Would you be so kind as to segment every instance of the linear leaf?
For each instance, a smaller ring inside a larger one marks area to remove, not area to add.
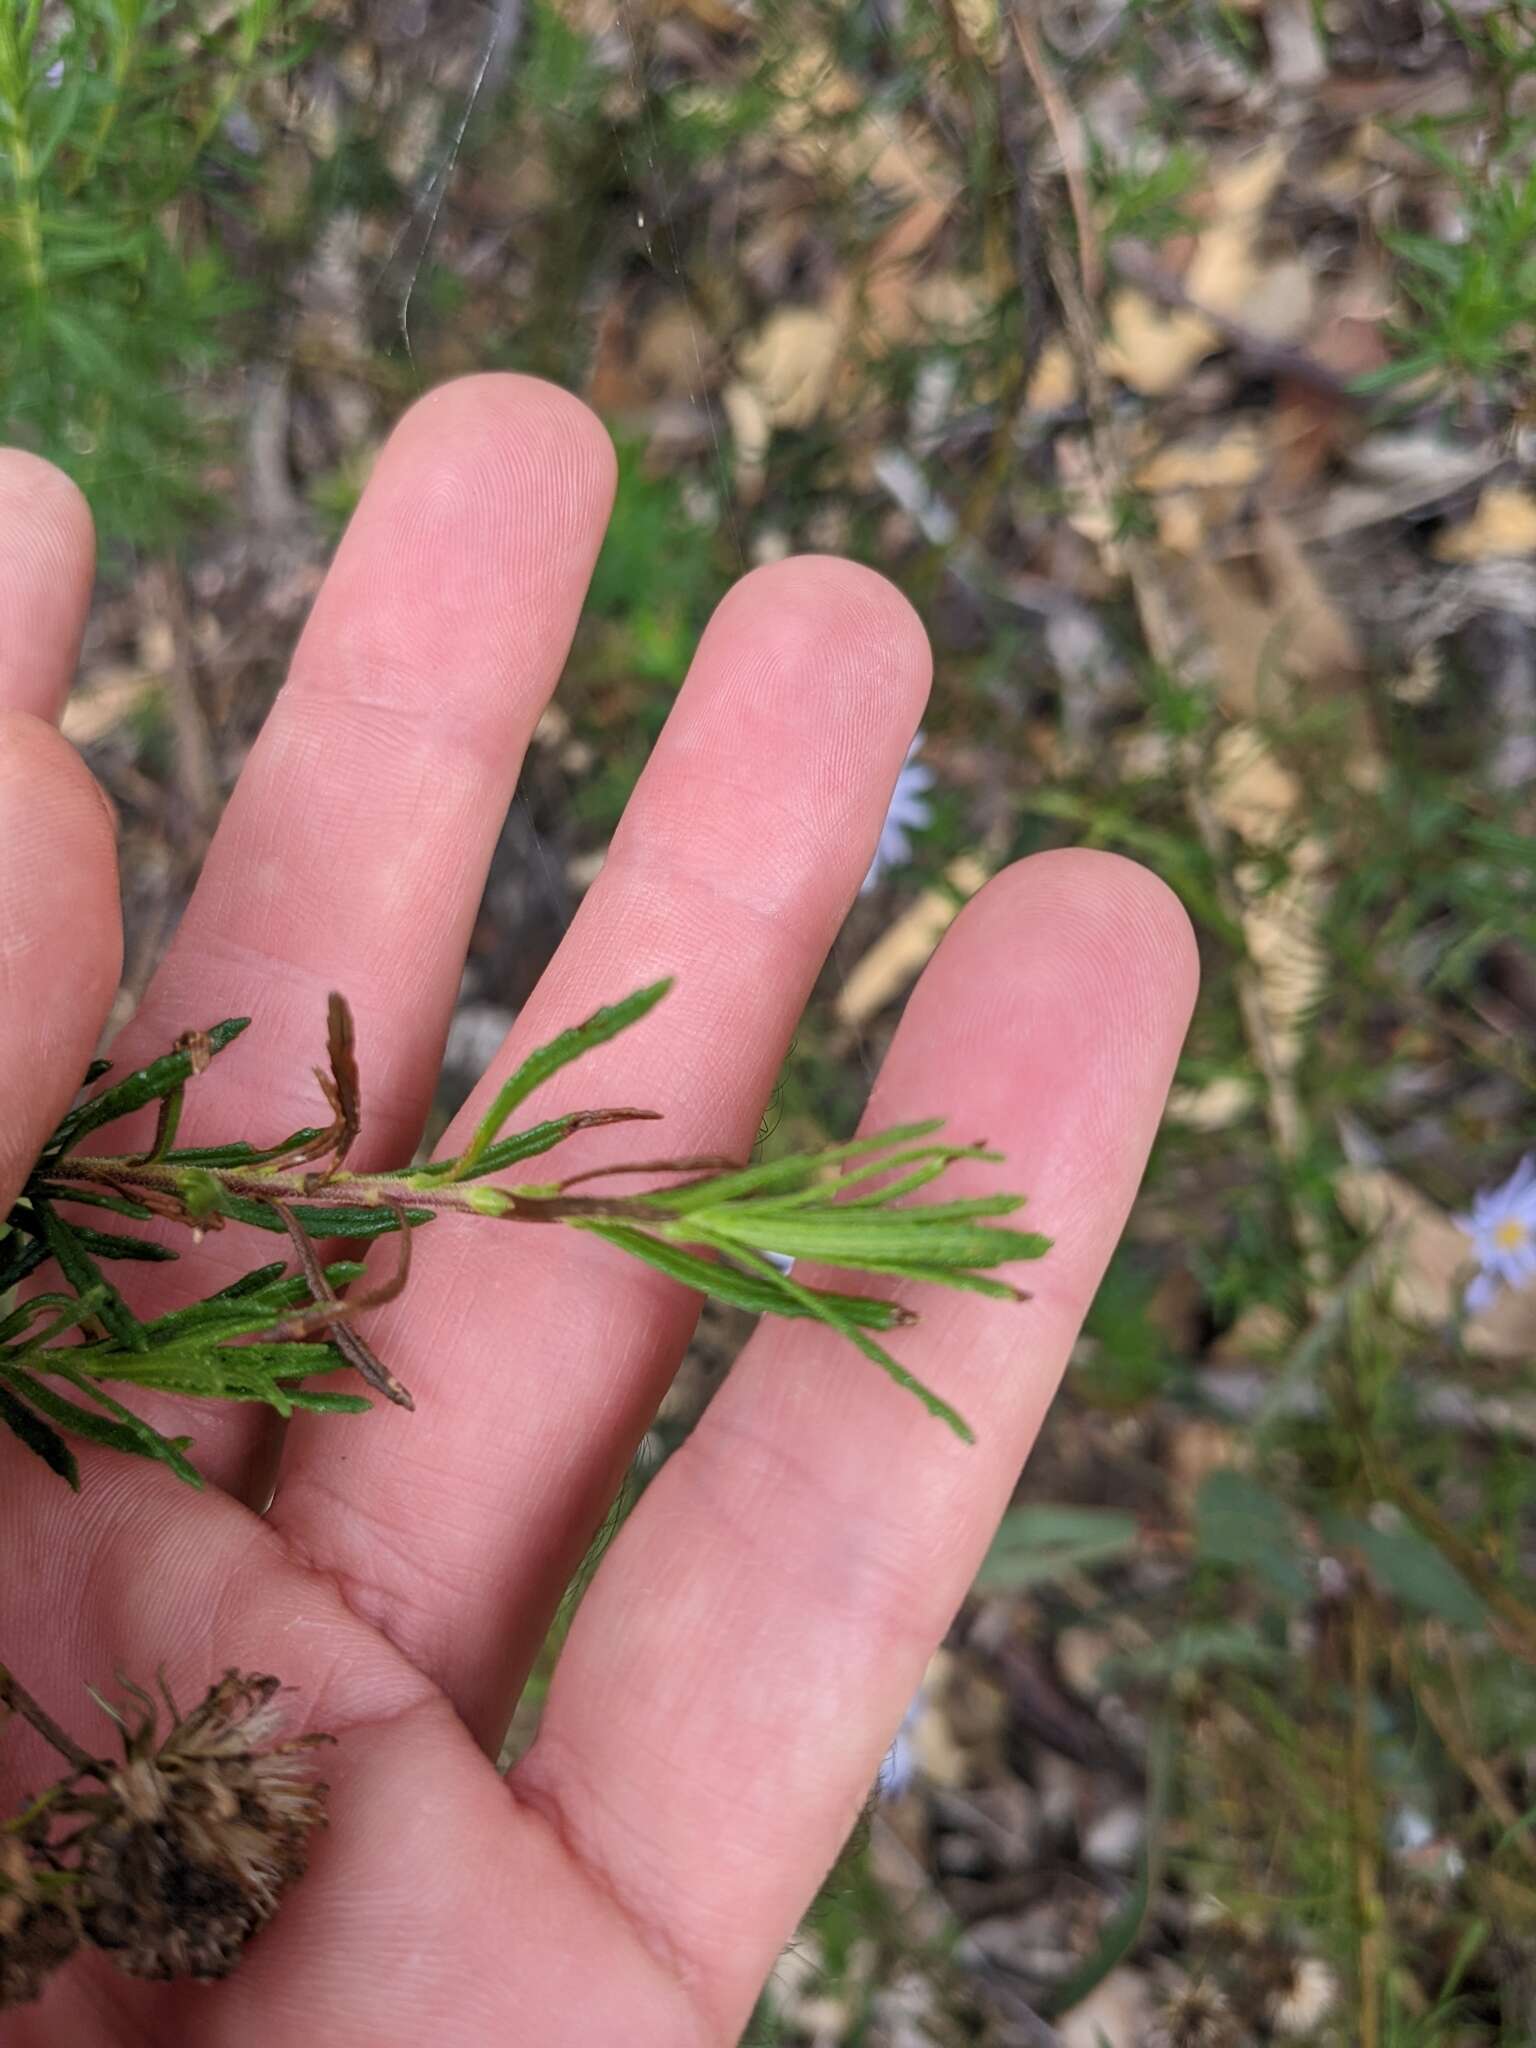
[[[151,1221],[156,1213],[145,1205],[100,1189],[70,1185],[52,1181],[40,1181],[33,1184],[32,1192],[38,1200],[65,1202],[104,1209],[136,1220]]]
[[[175,1261],[179,1256],[174,1249],[154,1241],[130,1237],[124,1234],[102,1231],[75,1223],[72,1227],[77,1242],[95,1257],[109,1259],[159,1263]]]
[[[167,1054],[123,1079],[65,1117],[49,1144],[50,1157],[73,1146],[86,1134],[139,1110],[192,1078],[194,1054],[188,1049]],[[206,1035],[211,1054],[217,1054],[249,1027],[250,1018],[235,1018],[218,1023]]]
[[[775,1206],[799,1208],[809,1206],[865,1207],[890,1203],[898,1194],[937,1178],[952,1165],[962,1161],[1001,1162],[1001,1155],[983,1146],[900,1146],[884,1157],[871,1157],[832,1176],[815,1171],[805,1186],[794,1192],[769,1196]],[[845,1191],[879,1176],[895,1172],[900,1178],[850,1198]],[[998,1196],[1002,1209],[1015,1208],[1023,1198]],[[806,1162],[814,1169],[817,1163],[814,1154]]]
[[[165,1314],[143,1326],[150,1348],[163,1348],[194,1335],[222,1340],[265,1332],[286,1312],[305,1305],[313,1298],[304,1275],[290,1274],[282,1264],[261,1269],[248,1280],[263,1279],[260,1286],[242,1286],[238,1295],[233,1289]],[[341,1288],[360,1277],[364,1269],[359,1262],[339,1261],[328,1265],[325,1272],[332,1287]]]
[[[271,1400],[274,1385],[288,1379],[299,1380],[312,1373],[340,1371],[346,1363],[332,1345],[289,1340],[278,1344],[206,1344],[170,1347],[143,1355],[122,1352],[104,1355],[94,1350],[88,1355],[88,1369],[92,1377],[206,1398]]]
[[[974,1432],[957,1410],[923,1383],[836,1306],[834,1301],[802,1286],[791,1274],[777,1274],[781,1285],[805,1304],[805,1313],[843,1335],[902,1389],[914,1395],[929,1413],[945,1423],[964,1444],[975,1444]],[[735,1251],[727,1241],[715,1247],[746,1260],[766,1274],[778,1271],[751,1251]]]
[[[780,1284],[777,1272],[772,1280],[725,1262],[713,1262],[627,1226],[602,1221],[580,1226],[692,1288],[753,1312],[802,1317],[814,1314]],[[830,1301],[843,1313],[866,1328],[887,1329],[902,1326],[913,1319],[900,1305],[876,1298],[830,1292],[816,1295],[817,1300]]]
[[[506,1121],[522,1101],[558,1070],[601,1044],[608,1042],[648,1013],[673,986],[670,976],[640,989],[616,1004],[604,1007],[531,1054],[505,1082],[473,1135],[471,1143],[448,1178],[458,1180],[484,1170],[480,1163]]]
[[[474,1170],[476,1177],[483,1177],[555,1148],[577,1130],[633,1121],[658,1120],[659,1113],[627,1108],[582,1112],[575,1112],[550,1120],[496,1141],[482,1154]],[[458,1159],[445,1159],[401,1177],[407,1185],[434,1186],[451,1178],[460,1163]]]
[[[829,1166],[879,1150],[889,1150],[940,1129],[943,1119],[932,1119],[890,1129],[876,1136],[851,1141],[816,1154],[798,1154],[745,1167],[736,1172],[711,1176],[682,1189],[660,1190],[645,1200],[674,1212],[726,1204],[749,1196],[758,1199],[811,1186],[825,1190]]]
[[[657,1225],[669,1236],[691,1235],[696,1229],[731,1243],[850,1266],[869,1265],[892,1271],[910,1259],[928,1267],[985,1268],[1011,1261],[1038,1258],[1049,1249],[1050,1239],[1002,1226],[987,1226],[939,1216],[927,1222],[922,1208],[808,1211],[751,1206],[697,1210],[686,1218]]]
[[[324,1390],[296,1387],[287,1389],[287,1398],[291,1408],[310,1412],[333,1414],[354,1414],[370,1412],[374,1404],[365,1397]]]
[[[163,1436],[100,1389],[91,1387],[69,1374],[72,1383],[108,1409],[106,1415],[69,1400],[32,1373],[20,1371],[14,1375],[33,1405],[55,1422],[88,1442],[122,1453],[148,1458],[168,1465],[182,1481],[200,1491],[204,1482],[181,1448],[189,1439],[171,1439]]]
[[[173,1165],[194,1165],[219,1168],[263,1164],[277,1160],[289,1152],[312,1143],[322,1135],[321,1127],[303,1127],[272,1147],[258,1148],[245,1141],[235,1141],[222,1145],[177,1149],[166,1154],[165,1163]]]
[[[0,1421],[10,1428],[17,1438],[75,1490],[79,1491],[79,1476],[77,1462],[63,1439],[54,1428],[19,1399],[4,1382],[0,1382]]]
[[[113,1336],[131,1350],[140,1351],[145,1345],[142,1327],[116,1288],[100,1271],[74,1229],[49,1206],[40,1211],[40,1218],[49,1247],[71,1287],[82,1297],[93,1292],[99,1293],[95,1311]]]
[[[375,1206],[330,1204],[312,1206],[296,1201],[290,1211],[308,1236],[372,1239],[399,1229],[398,1215],[403,1214],[408,1223],[417,1228],[434,1220],[437,1211],[412,1207],[402,1212]],[[275,1233],[286,1234],[285,1227],[269,1203],[220,1191],[218,1209],[227,1218]]]
[[[49,1253],[45,1241],[28,1235],[13,1228],[13,1239],[0,1259],[0,1297],[18,1285],[47,1260]]]

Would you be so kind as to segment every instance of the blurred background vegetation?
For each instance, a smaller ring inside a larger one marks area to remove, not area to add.
[[[495,1047],[591,879],[712,605],[742,568],[805,547],[853,554],[900,582],[925,615],[938,659],[916,833],[850,915],[777,1092],[767,1146],[847,1133],[912,982],[962,900],[1006,860],[1069,840],[1133,852],[1177,887],[1201,931],[1205,991],[1148,1182],[1010,1520],[911,1710],[884,1791],[765,1995],[752,2038],[804,2048],[1515,2044],[1536,2038],[1536,1289],[1465,1312],[1474,1246],[1454,1219],[1536,1144],[1536,393],[1536,8],[1475,0],[734,0],[8,0],[0,10],[0,434],[59,460],[88,490],[104,537],[103,576],[69,722],[122,820],[131,1009],[175,920],[339,530],[393,419],[423,387],[469,368],[523,368],[585,393],[620,447],[619,503],[559,705],[543,719],[492,873],[448,1053],[444,1118]],[[711,1309],[634,1482],[681,1440],[742,1339],[741,1318]]]

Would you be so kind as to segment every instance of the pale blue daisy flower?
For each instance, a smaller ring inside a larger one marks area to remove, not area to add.
[[[870,891],[887,868],[906,864],[911,856],[910,833],[927,828],[933,814],[924,794],[934,785],[935,777],[932,769],[914,760],[924,741],[920,732],[912,742],[898,775],[875,853],[860,891],[861,895]]]
[[[1470,1212],[1453,1219],[1471,1241],[1480,1270],[1466,1290],[1464,1301],[1469,1314],[1488,1308],[1503,1287],[1522,1288],[1536,1280],[1536,1152],[1525,1156],[1505,1183],[1496,1188],[1475,1194]]]
[[[925,1687],[920,1685],[909,1704],[895,1736],[880,1766],[876,1783],[876,1793],[882,1800],[903,1797],[913,1783],[919,1770],[915,1739],[917,1725],[926,1705]]]

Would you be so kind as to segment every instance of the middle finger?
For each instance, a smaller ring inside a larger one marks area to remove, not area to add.
[[[877,575],[848,563],[810,557],[753,572],[718,609],[592,891],[488,1079],[444,1143],[459,1150],[496,1081],[538,1044],[610,1000],[670,972],[678,984],[655,1015],[557,1077],[537,1096],[537,1117],[613,1103],[665,1111],[666,1124],[593,1132],[560,1148],[560,1174],[601,1161],[748,1149],[807,995],[862,875],[929,684],[927,639],[906,601]],[[272,1517],[308,1562],[338,1576],[353,1603],[446,1688],[483,1742],[495,1745],[517,1682],[666,1385],[698,1309],[698,1296],[581,1233],[445,1219],[423,1234],[406,1297],[370,1320],[369,1335],[417,1396],[416,1413],[376,1412],[341,1443],[321,1419],[300,1419],[290,1439]]]

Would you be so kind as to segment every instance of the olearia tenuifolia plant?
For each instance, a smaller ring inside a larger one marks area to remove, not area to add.
[[[1044,1254],[1050,1241],[1004,1222],[1024,1200],[1007,1192],[936,1201],[923,1193],[953,1165],[1001,1155],[937,1138],[937,1119],[751,1165],[714,1156],[621,1162],[542,1182],[507,1177],[584,1129],[656,1118],[653,1109],[594,1107],[508,1130],[522,1104],[551,1076],[646,1018],[672,985],[663,979],[601,1009],[530,1054],[503,1084],[460,1153],[390,1170],[354,1174],[346,1163],[363,1121],[353,1017],[340,994],[329,999],[326,1067],[315,1070],[327,1117],[274,1143],[175,1144],[188,1087],[249,1028],[245,1017],[186,1032],[166,1054],[81,1100],[65,1115],[30,1172],[0,1235],[0,1416],[18,1443],[75,1488],[81,1479],[72,1440],[161,1462],[190,1486],[200,1485],[189,1437],[167,1435],[131,1407],[134,1389],[343,1415],[370,1408],[368,1397],[330,1384],[350,1368],[374,1394],[409,1409],[412,1395],[363,1334],[365,1317],[407,1287],[415,1232],[451,1218],[582,1230],[694,1289],[751,1311],[812,1320],[838,1333],[966,1442],[972,1434],[959,1413],[898,1361],[881,1339],[917,1319],[909,1307],[874,1295],[807,1283],[787,1260],[1023,1300],[993,1268]],[[161,1688],[171,1727],[162,1738],[156,1703],[136,1686],[137,1725],[119,1713],[125,1759],[118,1765],[90,1757],[0,1663],[0,1703],[29,1722],[65,1757],[69,1773],[0,1828],[0,2008],[32,1998],[83,1942],[104,1950],[137,1976],[222,1977],[304,1867],[306,1835],[322,1816],[322,1788],[307,1777],[304,1741],[275,1744],[277,1679],[229,1671],[186,1718]],[[286,1254],[188,1306],[142,1317],[108,1270],[176,1258],[174,1246],[122,1230],[117,1219],[182,1225],[193,1237],[243,1224],[286,1239]],[[394,1237],[398,1252],[382,1280],[351,1259],[323,1259],[322,1244]],[[155,1126],[147,1147],[105,1150],[112,1125],[154,1106]],[[640,1173],[665,1184],[638,1194],[594,1191],[594,1183]],[[98,1060],[84,1079],[87,1092],[111,1070]]]
[[[34,447],[71,473],[90,497],[100,533],[144,548],[172,539],[203,500],[198,476],[209,446],[206,425],[184,398],[188,370],[216,360],[223,324],[240,299],[217,244],[220,207],[195,220],[190,204],[222,149],[220,206],[229,206],[249,174],[223,145],[226,124],[250,84],[295,47],[305,11],[300,0],[236,0],[217,8],[160,0],[9,0],[0,10],[0,437]]]

